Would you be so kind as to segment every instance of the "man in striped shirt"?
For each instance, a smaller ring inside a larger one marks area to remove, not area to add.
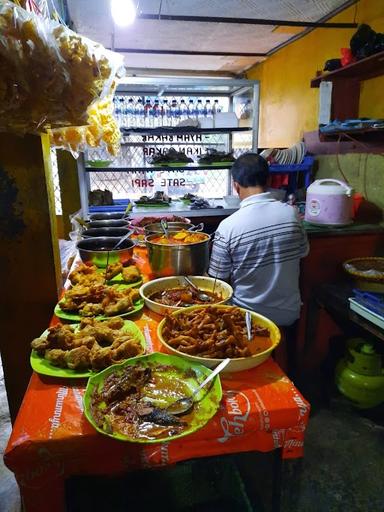
[[[267,317],[282,327],[291,325],[299,318],[301,302],[299,288],[299,269],[300,259],[308,254],[309,249],[307,237],[295,208],[274,199],[266,189],[269,179],[269,170],[267,162],[257,154],[249,153],[238,158],[232,166],[232,175],[235,189],[241,200],[239,210],[221,222],[215,236],[208,275],[228,281],[234,289],[233,304],[250,309]]]

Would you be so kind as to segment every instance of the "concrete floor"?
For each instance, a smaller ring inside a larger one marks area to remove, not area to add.
[[[283,479],[281,512],[384,512],[384,495],[383,486],[384,464],[384,431],[382,411],[377,412],[374,420],[366,415],[353,409],[346,400],[334,393],[331,399],[326,405],[309,391],[306,395],[313,405],[313,413],[310,420],[305,443],[305,458],[300,461],[286,461],[283,466]],[[3,465],[1,457],[0,462],[0,512],[20,512],[20,499],[18,489],[13,474]],[[0,449],[2,453],[11,432],[2,371],[0,368]],[[270,506],[265,498],[266,491],[261,476],[266,468],[257,464],[249,468],[264,489],[256,489],[265,505],[257,506],[257,511],[270,512]]]

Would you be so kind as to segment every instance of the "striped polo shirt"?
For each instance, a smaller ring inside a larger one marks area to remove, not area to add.
[[[250,196],[241,202],[239,210],[221,222],[215,235],[208,275],[229,281],[234,290],[233,303],[262,314],[281,326],[291,325],[299,316],[301,303],[299,288],[299,271],[300,259],[308,254],[309,248],[307,237],[301,222],[294,207],[273,199],[270,192]]]

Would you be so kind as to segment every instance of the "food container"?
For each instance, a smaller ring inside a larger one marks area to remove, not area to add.
[[[167,222],[169,232],[175,232],[183,230],[187,230],[202,231],[204,225],[195,226],[195,225],[190,223],[176,222]],[[163,235],[164,232],[161,224],[156,222],[145,226],[144,230],[146,235],[152,234],[154,233]],[[193,229],[197,227],[199,229]]]
[[[174,276],[156,279],[142,285],[139,291],[141,296],[144,300],[147,307],[156,313],[163,315],[169,314],[180,309],[187,309],[174,306],[170,306],[158,303],[150,299],[150,296],[157,292],[168,289],[177,288],[186,285],[186,283],[183,276]],[[222,296],[222,300],[215,304],[224,304],[230,301],[234,292],[230,285],[223,281],[209,277],[203,276],[189,276],[192,282],[203,292],[216,292]]]
[[[279,344],[281,336],[279,328],[269,319],[259,314],[252,312],[252,318],[256,320],[258,325],[269,329],[271,341],[271,346],[264,351],[248,357],[235,358],[231,359],[230,363],[225,368],[224,372],[233,372],[246,370],[258,366],[268,359],[273,351]],[[206,358],[187,354],[175,349],[168,344],[163,337],[162,333],[165,322],[164,318],[158,326],[157,334],[160,341],[167,351],[193,362],[202,364],[210,368],[216,367],[224,359],[216,358]],[[171,314],[173,316],[190,311],[208,307],[203,305],[197,305],[177,311]],[[223,312],[234,306],[217,305],[219,306],[208,306],[221,308]],[[246,309],[240,308],[245,313]]]
[[[90,262],[100,268],[105,268],[107,264],[107,258],[109,264],[113,264],[119,262],[123,264],[128,263],[132,256],[135,244],[131,239],[127,239],[116,249],[112,251],[111,249],[119,242],[120,238],[116,237],[97,237],[93,238],[89,238],[79,241],[77,244],[81,260],[85,263]]]
[[[340,226],[347,225],[352,223],[352,208],[353,204],[352,197],[352,188],[345,183],[341,181],[333,179],[322,179],[316,181],[309,186],[307,190],[305,216],[306,221],[316,225],[323,225]]]
[[[107,212],[103,213],[98,213],[92,214],[89,216],[91,221],[108,220],[121,220],[125,217],[125,213],[119,212]]]
[[[122,227],[113,228],[112,226],[107,228],[92,228],[84,230],[81,234],[82,238],[103,237],[116,237],[120,238],[126,235],[130,231],[128,228]]]
[[[108,220],[97,220],[88,222],[87,225],[88,228],[107,228],[128,227],[128,220],[122,219],[110,219]]]
[[[148,250],[149,261],[153,274],[158,277],[166,276],[185,275],[202,275],[208,270],[209,262],[209,248],[210,234],[202,233],[206,235],[206,239],[202,241],[191,244],[168,245],[151,242],[158,237],[158,234],[154,234],[148,235],[145,239]]]

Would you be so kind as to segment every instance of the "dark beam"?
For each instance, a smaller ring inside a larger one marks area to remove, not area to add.
[[[248,57],[265,57],[268,55],[265,53],[243,52],[227,52],[205,51],[182,50],[166,49],[148,49],[126,48],[114,48],[113,52],[114,51],[118,53],[128,53],[151,54],[180,55],[205,56],[225,56]]]
[[[277,20],[250,18],[218,17],[192,16],[159,14],[146,14],[142,13],[137,16],[137,19],[147,20],[196,22],[211,23],[241,24],[252,25],[282,26],[301,27],[341,29],[348,29],[355,28],[359,25],[355,23],[309,22],[305,21]]]

